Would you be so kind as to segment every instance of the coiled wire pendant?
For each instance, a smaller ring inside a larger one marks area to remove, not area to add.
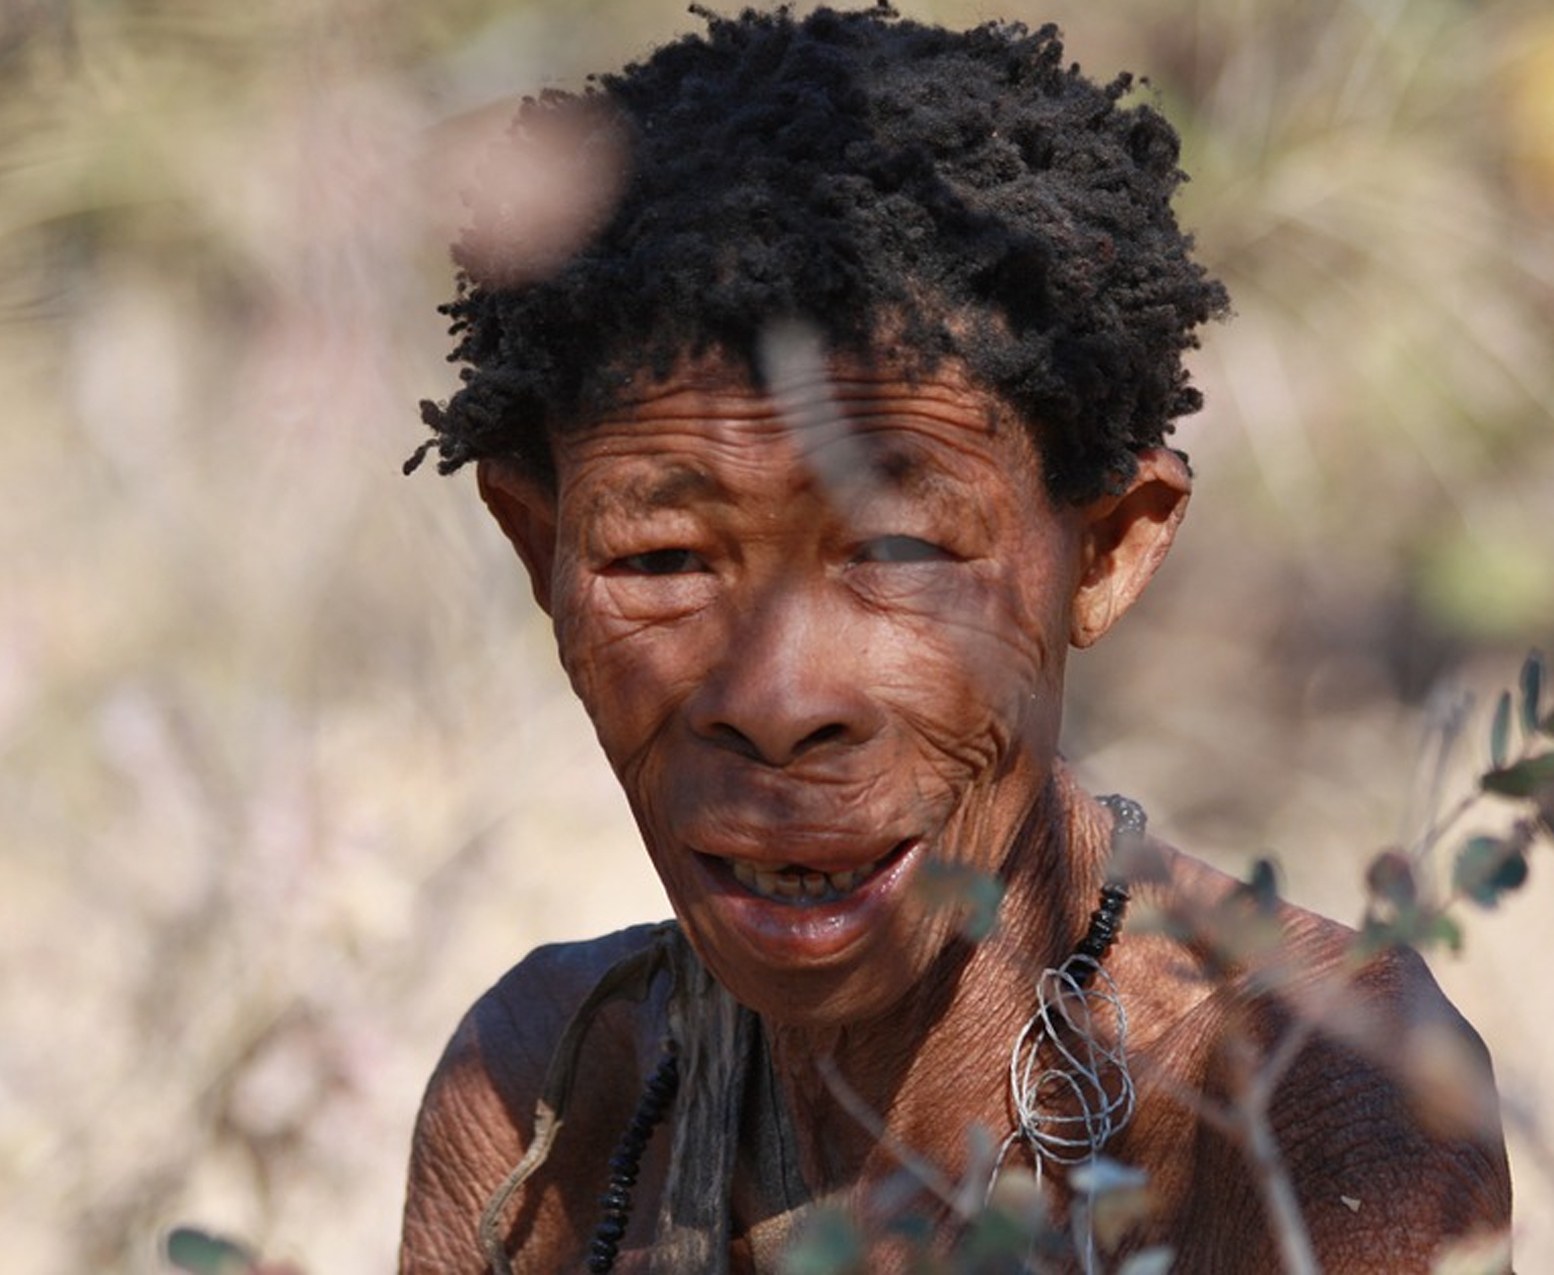
[[[1039,1177],[1044,1163],[1071,1165],[1093,1159],[1132,1118],[1137,1098],[1126,1056],[1127,1014],[1115,984],[1101,965],[1120,932],[1129,897],[1125,887],[1114,879],[1103,886],[1085,936],[1061,965],[1043,971],[1036,984],[1037,1009],[1017,1037],[1010,1055],[1009,1080],[1016,1125],[1001,1147],[1000,1161],[1016,1140],[1024,1140],[1031,1148]],[[1099,799],[1114,815],[1113,852],[1122,836],[1142,837],[1147,820],[1141,806],[1127,798],[1115,794]]]

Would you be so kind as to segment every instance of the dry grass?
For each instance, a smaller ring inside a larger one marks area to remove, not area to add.
[[[677,0],[547,8],[475,0],[441,5],[29,0],[0,13],[0,440],[0,811],[0,1225],[14,1269],[149,1271],[159,1227],[193,1218],[335,1275],[392,1265],[404,1149],[420,1086],[463,1005],[531,945],[663,913],[663,903],[503,545],[482,521],[468,481],[402,480],[397,465],[417,439],[413,402],[451,385],[435,303],[448,289],[442,243],[459,214],[446,189],[498,95],[615,61],[687,21]],[[1052,6],[1089,68],[1146,67],[1188,134],[1189,216],[1241,310],[1199,361],[1214,406],[1186,432],[1203,481],[1179,558],[1139,618],[1078,667],[1068,746],[1095,785],[1141,796],[1166,834],[1233,867],[1272,847],[1298,900],[1353,918],[1363,859],[1406,825],[1425,704],[1441,684],[1492,686],[1512,676],[1523,647],[1552,636],[1554,223],[1553,30],[1533,1],[1279,5],[1270,0],[1083,6]],[[1541,856],[1525,895],[1470,927],[1466,954],[1439,974],[1494,1046],[1513,1125],[1522,1269],[1554,1269],[1554,1043],[1537,972],[1554,962],[1554,872]],[[984,6],[904,4],[910,12],[967,21]]]

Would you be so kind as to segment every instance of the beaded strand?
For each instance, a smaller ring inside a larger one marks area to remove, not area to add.
[[[1115,940],[1122,924],[1129,899],[1128,891],[1120,885],[1110,883],[1101,888],[1100,903],[1091,916],[1087,933],[1077,946],[1073,955],[1089,959],[1074,962],[1069,974],[1081,988],[1087,987]]]
[[[632,1189],[638,1178],[641,1156],[654,1130],[663,1119],[677,1092],[679,1081],[678,1059],[673,1041],[668,1041],[664,1055],[648,1082],[634,1115],[609,1162],[611,1173],[607,1187],[599,1201],[603,1213],[590,1246],[586,1270],[597,1275],[611,1271],[628,1225],[632,1200]]]
[[[1130,897],[1128,891],[1119,881],[1109,880],[1101,889],[1099,906],[1091,915],[1087,932],[1075,949],[1074,956],[1088,958],[1082,961],[1072,961],[1071,976],[1081,989],[1088,986],[1119,933]],[[1098,799],[1114,816],[1113,849],[1115,853],[1120,834],[1142,836],[1147,825],[1146,815],[1138,803],[1119,794],[1111,794]]]

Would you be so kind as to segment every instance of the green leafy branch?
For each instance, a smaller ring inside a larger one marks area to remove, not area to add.
[[[1526,883],[1529,875],[1528,856],[1537,842],[1554,836],[1554,711],[1544,705],[1548,666],[1541,652],[1533,651],[1524,660],[1516,689],[1501,692],[1492,717],[1488,743],[1489,767],[1480,773],[1474,786],[1444,817],[1435,817],[1412,850],[1383,850],[1369,865],[1366,879],[1369,903],[1362,929],[1362,947],[1365,953],[1400,944],[1427,947],[1443,943],[1454,951],[1461,949],[1461,927],[1451,912],[1462,901],[1490,910]],[[1453,856],[1447,889],[1429,889],[1431,860],[1453,829],[1486,801],[1517,803],[1522,809],[1503,831],[1465,836]],[[1449,724],[1442,734],[1438,772],[1461,736],[1460,728]]]
[[[302,1275],[297,1267],[283,1263],[267,1263],[248,1247],[231,1239],[209,1233],[193,1227],[177,1227],[165,1239],[164,1251],[167,1267],[184,1275]]]

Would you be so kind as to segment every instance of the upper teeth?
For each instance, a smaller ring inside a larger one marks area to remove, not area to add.
[[[747,888],[765,897],[782,900],[797,900],[803,898],[818,900],[839,896],[850,891],[874,870],[874,862],[831,874],[796,866],[775,870],[737,859],[729,859],[729,863],[736,879]]]

